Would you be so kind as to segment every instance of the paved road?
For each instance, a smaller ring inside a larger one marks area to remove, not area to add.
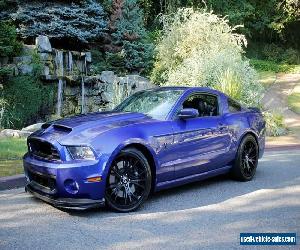
[[[256,177],[252,182],[242,183],[236,182],[224,177],[220,177],[174,189],[161,192],[152,196],[140,210],[134,213],[126,214],[113,213],[104,209],[79,212],[67,212],[56,209],[31,197],[21,189],[0,192],[0,249],[82,249],[86,248],[101,249],[124,249],[128,248],[159,249],[254,249],[239,246],[239,232],[296,232],[298,237],[298,246],[292,249],[299,249],[300,237],[300,150],[267,152],[264,158],[260,161]],[[265,249],[263,246],[257,249]]]

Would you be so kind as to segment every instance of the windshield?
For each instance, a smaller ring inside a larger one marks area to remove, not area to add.
[[[137,112],[145,114],[151,116],[152,118],[161,120],[165,119],[177,100],[182,94],[184,90],[169,90],[163,89],[161,90],[147,90],[135,93],[124,101],[118,106],[114,109],[115,111],[132,112]]]

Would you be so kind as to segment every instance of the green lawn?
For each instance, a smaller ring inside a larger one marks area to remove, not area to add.
[[[26,140],[27,139],[20,139],[9,138],[5,139],[0,139],[0,177],[13,175],[23,173],[22,158],[22,157],[25,153],[27,151]]]
[[[300,86],[297,86],[293,92],[293,93],[288,96],[288,105],[290,109],[296,113],[300,114]]]
[[[10,176],[23,173],[23,165],[22,160],[0,160],[0,177],[6,176]]]
[[[26,139],[4,138],[6,139],[0,139],[0,160],[6,160],[17,159],[21,159],[27,150]]]

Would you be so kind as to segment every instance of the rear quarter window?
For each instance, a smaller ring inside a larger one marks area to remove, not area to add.
[[[230,113],[233,113],[240,112],[242,109],[241,105],[235,101],[231,99],[228,99],[228,108]]]

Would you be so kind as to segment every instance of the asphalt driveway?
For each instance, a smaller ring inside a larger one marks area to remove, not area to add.
[[[61,211],[36,199],[25,193],[23,189],[0,191],[0,249],[84,249],[88,248],[97,249],[124,249],[128,248],[147,249],[233,249],[237,248],[254,249],[239,245],[239,233],[244,232],[296,232],[298,245],[294,248],[299,250],[300,236],[300,150],[285,151],[267,152],[260,162],[255,179],[251,182],[242,183],[231,180],[224,176],[157,193],[150,198],[141,209],[134,213],[124,214],[114,213],[104,209],[77,212],[71,211]],[[259,250],[267,247],[258,247]]]

